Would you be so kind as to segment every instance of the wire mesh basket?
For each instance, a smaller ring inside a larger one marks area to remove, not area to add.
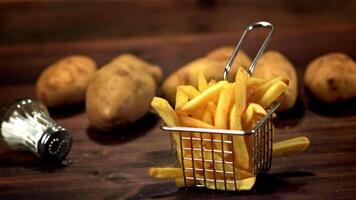
[[[241,190],[239,177],[242,177],[246,173],[250,173],[255,176],[265,173],[270,169],[271,165],[274,127],[272,122],[273,114],[279,106],[280,102],[274,102],[267,110],[267,115],[260,119],[251,130],[245,131],[184,127],[171,127],[162,125],[162,129],[171,133],[171,136],[175,138],[172,142],[172,147],[176,147],[175,148],[182,171],[183,183],[185,187],[193,186],[202,187],[206,187],[211,189],[228,190]],[[226,65],[224,73],[224,79],[226,79],[232,64],[242,46],[243,42],[250,31],[256,28],[269,28],[270,30],[267,36],[247,72],[251,75],[260,57],[270,40],[274,29],[273,25],[267,22],[258,22],[248,26],[245,30],[241,38],[233,52],[231,57]],[[239,158],[243,155],[239,155],[235,148],[242,139],[246,142],[253,148],[249,149],[251,157],[248,161],[248,167],[244,169],[235,167],[239,164]]]

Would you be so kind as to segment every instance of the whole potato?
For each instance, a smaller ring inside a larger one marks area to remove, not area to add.
[[[208,53],[205,57],[199,58],[181,67],[169,76],[164,82],[161,89],[163,97],[167,99],[171,104],[174,104],[176,92],[176,88],[180,85],[191,85],[195,87],[197,86],[197,75],[199,71],[202,71],[206,78],[208,79],[222,80],[224,72],[225,66],[232,53],[234,49],[233,47],[223,47],[212,51]],[[238,66],[246,68],[251,64],[251,61],[247,55],[242,51],[240,51],[230,71],[229,76],[230,78],[235,76]]]
[[[89,82],[96,70],[96,63],[89,57],[81,55],[74,55],[63,58],[52,64],[43,71],[37,81],[36,86],[36,97],[46,105],[50,107],[54,107],[78,103],[83,101],[85,97],[85,92],[87,88]]]
[[[330,103],[346,100],[356,97],[356,63],[348,56],[342,53],[329,53],[329,54],[319,57],[313,60],[308,66],[305,73],[304,79],[306,87],[319,99],[325,102]]]
[[[96,72],[88,87],[86,95],[86,113],[91,124],[95,129],[106,131],[126,126],[134,122],[146,114],[149,111],[151,99],[155,96],[157,86],[155,85],[161,80],[162,73],[159,67],[148,63],[134,56],[125,54],[118,57],[108,64],[104,66]]]
[[[155,79],[156,83],[159,83],[161,81],[162,77],[162,71],[160,67],[149,63],[133,55],[129,54],[123,54],[113,59],[113,62],[124,63],[128,64],[133,66],[142,68],[146,73],[148,73]]]

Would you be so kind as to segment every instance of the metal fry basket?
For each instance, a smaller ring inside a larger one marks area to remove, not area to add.
[[[172,147],[176,147],[175,150],[178,155],[178,161],[182,169],[182,185],[186,187],[194,186],[220,190],[240,190],[239,184],[239,179],[245,172],[250,173],[255,176],[265,173],[270,169],[271,165],[274,127],[272,122],[273,114],[279,106],[279,102],[274,102],[267,110],[267,115],[260,119],[251,130],[245,131],[183,127],[170,127],[163,125],[162,129],[171,133],[172,139]],[[269,28],[268,34],[249,68],[248,72],[251,76],[260,57],[271,39],[274,29],[273,25],[267,22],[258,22],[250,25],[245,29],[229,60],[226,65],[224,73],[224,79],[226,79],[232,64],[241,48],[249,32],[256,28]],[[239,159],[241,155],[237,155],[234,146],[242,139],[251,145],[252,149],[248,150],[251,156],[248,162],[249,169],[241,169],[236,167],[239,163]]]

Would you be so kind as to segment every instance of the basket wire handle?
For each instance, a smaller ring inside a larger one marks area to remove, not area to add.
[[[224,80],[226,80],[229,72],[234,61],[237,56],[238,52],[240,51],[245,40],[250,31],[256,28],[269,28],[270,30],[262,45],[259,50],[250,66],[249,65],[248,72],[251,76],[253,72],[255,67],[266,47],[270,41],[272,37],[272,35],[274,31],[274,27],[271,23],[263,21],[259,22],[257,22],[249,25],[244,31],[241,38],[240,39],[231,56],[225,67],[224,74]]]

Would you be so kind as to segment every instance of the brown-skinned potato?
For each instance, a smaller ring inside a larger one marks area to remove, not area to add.
[[[55,107],[78,103],[84,101],[85,97],[85,93],[90,80],[95,72],[97,68],[95,62],[89,57],[81,55],[73,55],[61,59],[47,67],[41,74],[37,81],[36,86],[36,97],[46,105],[50,107]]]
[[[86,97],[86,113],[93,128],[104,131],[109,131],[118,128],[124,127],[136,121],[147,113],[150,107],[150,103],[156,92],[157,84],[160,80],[162,75],[161,69],[157,66],[146,62],[135,56],[127,54],[124,54],[115,58],[109,63],[105,65],[96,72],[87,90]]]
[[[342,53],[330,53],[319,57],[315,59],[309,64],[305,73],[304,80],[305,85],[311,92],[315,96],[320,100],[327,103],[333,103],[348,100],[352,98],[356,97],[356,64],[354,60],[348,56]]]

